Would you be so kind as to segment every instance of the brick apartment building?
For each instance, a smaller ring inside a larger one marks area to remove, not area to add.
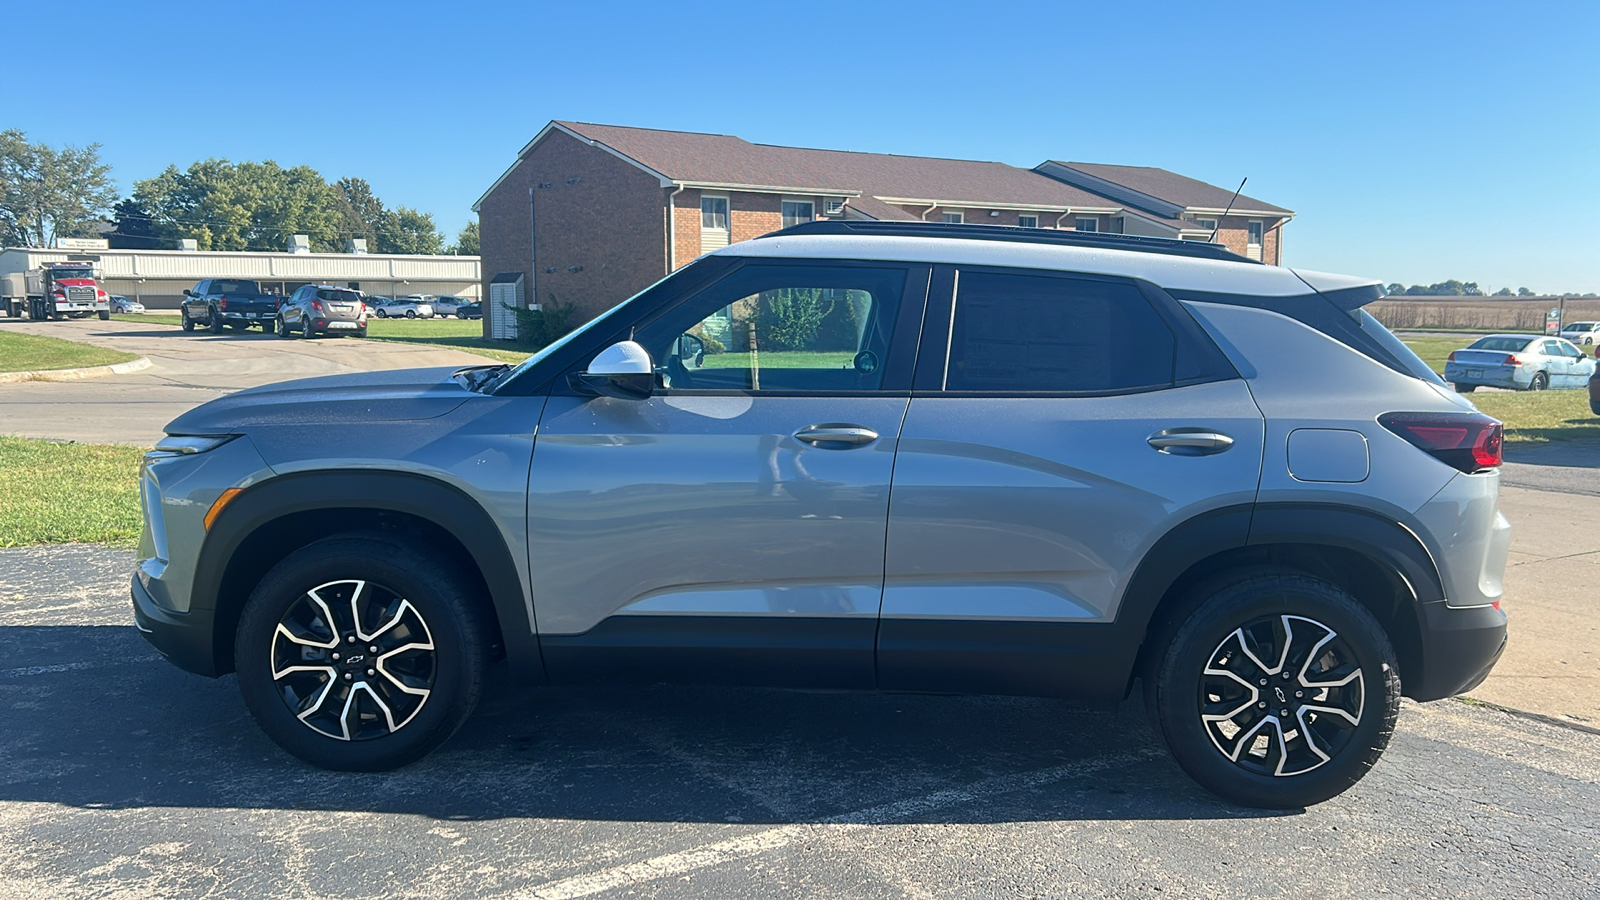
[[[941,221],[1134,234],[1200,240],[1214,239],[1239,253],[1276,265],[1281,257],[1281,229],[1294,212],[1240,194],[1223,217],[1234,192],[1160,169],[1050,161],[1030,170],[999,163],[761,145],[730,136],[553,121],[520,151],[517,160],[472,207],[480,217],[486,337],[513,337],[514,325],[498,304],[530,305],[555,299],[574,304],[585,321],[712,249],[816,218]]]

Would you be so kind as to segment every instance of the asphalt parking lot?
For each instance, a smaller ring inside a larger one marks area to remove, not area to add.
[[[1600,734],[1452,701],[1405,708],[1392,748],[1372,774],[1346,795],[1301,813],[1271,814],[1224,805],[1199,789],[1164,755],[1135,702],[1116,712],[1087,712],[1044,700],[667,688],[499,690],[444,750],[401,772],[378,775],[327,774],[284,757],[249,721],[232,680],[191,677],[162,662],[128,623],[123,585],[131,554],[92,546],[0,550],[0,895],[9,898],[142,897],[704,897],[1334,896],[1569,897],[1600,895]]]

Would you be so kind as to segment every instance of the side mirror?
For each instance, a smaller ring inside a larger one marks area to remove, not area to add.
[[[183,289],[182,293],[186,297],[191,297],[194,295],[190,289]]]
[[[689,334],[684,334],[678,339],[677,354],[678,358],[686,368],[697,368],[703,365],[705,350],[705,342],[697,336]]]
[[[640,344],[630,340],[616,343],[602,351],[592,360],[586,372],[574,374],[569,381],[575,389],[588,393],[621,399],[642,400],[652,396],[655,383],[655,371],[650,355]]]

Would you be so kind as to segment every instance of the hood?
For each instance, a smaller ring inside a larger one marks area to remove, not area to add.
[[[441,367],[327,376],[283,382],[239,391],[189,410],[165,426],[168,434],[229,434],[263,426],[352,425],[417,421],[440,417],[455,409],[474,395],[451,376],[461,367]]]

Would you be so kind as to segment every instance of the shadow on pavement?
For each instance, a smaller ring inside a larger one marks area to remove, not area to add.
[[[1588,436],[1575,439],[1571,438],[1572,429],[1553,429],[1547,440],[1537,443],[1529,442],[1506,443],[1504,453],[1506,461],[1512,463],[1569,468],[1600,468],[1600,436]],[[1567,420],[1568,425],[1587,426],[1600,432],[1600,418]],[[1529,431],[1524,434],[1537,435],[1539,431]]]
[[[333,773],[314,769],[284,754],[257,729],[241,704],[233,677],[210,680],[182,673],[159,658],[130,626],[18,626],[0,628],[0,800],[42,802],[86,808],[178,807],[390,812],[462,821],[513,818],[677,822],[806,822],[887,806],[861,821],[995,822],[1118,819],[1211,819],[1273,815],[1226,806],[1198,788],[1170,761],[1135,701],[1114,712],[1083,711],[1051,700],[666,687],[511,688],[496,669],[492,690],[475,717],[441,751],[397,773]]]

